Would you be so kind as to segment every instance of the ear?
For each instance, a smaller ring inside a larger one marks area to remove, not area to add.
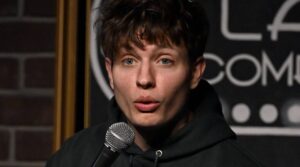
[[[108,74],[109,79],[109,83],[112,89],[114,89],[113,79],[112,72],[112,60],[111,59],[106,57],[105,60],[105,64],[106,70]]]
[[[206,67],[206,63],[204,58],[203,57],[199,57],[193,65],[192,74],[190,89],[193,89],[197,87],[201,79]]]

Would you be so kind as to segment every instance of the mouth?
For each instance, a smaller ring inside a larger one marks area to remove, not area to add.
[[[142,97],[138,98],[138,99],[134,101],[134,107],[141,112],[152,112],[156,110],[160,105],[160,102],[151,97]]]

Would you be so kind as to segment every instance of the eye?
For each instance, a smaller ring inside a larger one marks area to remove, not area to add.
[[[124,58],[122,61],[123,64],[126,65],[133,65],[135,63],[135,59],[134,58],[126,57],[128,58]]]
[[[167,58],[161,58],[159,61],[160,64],[166,65],[170,65],[174,63],[175,62],[171,59]]]

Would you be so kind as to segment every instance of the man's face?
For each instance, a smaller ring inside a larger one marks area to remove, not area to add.
[[[189,90],[196,87],[203,72],[205,66],[201,60],[194,66],[190,66],[186,49],[175,45],[162,47],[154,44],[148,44],[144,42],[144,48],[139,48],[133,45],[129,48],[121,47],[113,62],[106,58],[106,66],[110,80],[110,84],[114,92],[116,100],[129,122],[135,126],[144,127],[156,127],[164,125],[174,118],[183,106],[186,100]]]

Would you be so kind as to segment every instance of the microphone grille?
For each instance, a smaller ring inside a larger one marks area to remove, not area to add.
[[[105,144],[106,146],[111,148],[112,151],[119,151],[126,148],[133,143],[135,134],[131,127],[127,124],[123,122],[117,122],[119,123],[115,123],[110,126],[106,133]]]

